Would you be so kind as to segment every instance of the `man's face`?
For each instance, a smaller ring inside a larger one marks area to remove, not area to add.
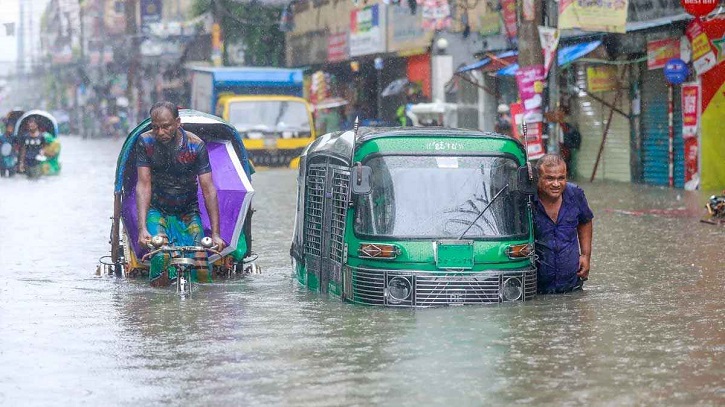
[[[33,120],[32,120],[28,122],[28,128],[31,132],[35,132],[38,128],[37,123]]]
[[[152,133],[156,140],[165,145],[167,145],[173,141],[177,131],[180,126],[180,118],[174,118],[172,114],[169,110],[163,108],[155,110],[151,120],[151,127]]]
[[[562,194],[566,185],[566,165],[564,164],[557,165],[543,166],[540,170],[538,181],[538,189],[539,195],[551,199],[558,199]]]

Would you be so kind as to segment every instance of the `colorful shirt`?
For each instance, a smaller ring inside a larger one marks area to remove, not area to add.
[[[25,146],[25,152],[24,157],[21,157],[24,161],[25,166],[30,167],[40,164],[40,162],[37,158],[41,153],[43,149],[48,143],[47,139],[48,133],[41,133],[38,137],[34,137],[27,133],[20,139],[20,144]]]
[[[136,145],[136,158],[138,167],[150,167],[152,184],[151,207],[169,214],[185,214],[199,211],[197,194],[198,188],[197,176],[211,172],[211,168],[207,149],[205,143],[199,137],[180,128],[182,135],[182,145],[166,146],[156,141],[151,131],[140,135]]]
[[[589,223],[594,217],[582,189],[574,184],[568,182],[562,196],[562,203],[559,210],[557,222],[553,222],[536,196],[534,204],[534,217],[535,247],[537,256],[538,292],[543,293],[564,292],[572,290],[579,282],[577,274],[579,266],[580,249],[577,230],[578,225]]]

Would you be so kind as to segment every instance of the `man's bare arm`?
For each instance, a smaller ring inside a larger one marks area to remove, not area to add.
[[[151,199],[151,172],[149,167],[137,167],[137,171],[136,198],[138,221],[139,240],[141,241],[148,233],[146,221]]]
[[[591,250],[593,231],[593,220],[583,224],[579,224],[577,227],[577,231],[580,248],[580,268],[578,274],[581,278],[587,279],[590,268]]]

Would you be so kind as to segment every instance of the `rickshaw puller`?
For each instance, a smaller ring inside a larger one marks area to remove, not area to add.
[[[138,216],[139,243],[145,247],[154,234],[164,236],[175,246],[199,245],[204,233],[200,215],[197,190],[200,184],[209,218],[213,243],[219,252],[227,245],[220,235],[217,191],[212,181],[212,171],[206,146],[201,138],[182,129],[177,107],[169,102],[158,102],[150,109],[151,123],[151,130],[141,135],[136,145],[138,179],[136,187],[137,210]],[[152,281],[159,277],[168,266],[168,255],[158,254],[152,258],[149,276]],[[206,261],[206,252],[197,252],[196,257],[196,271],[207,269],[209,280],[212,272]],[[168,275],[173,279],[176,275]]]

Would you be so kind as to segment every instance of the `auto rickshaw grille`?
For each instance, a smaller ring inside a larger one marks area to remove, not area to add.
[[[332,167],[332,193],[331,202],[332,206],[331,229],[331,245],[330,258],[340,264],[343,262],[344,250],[344,245],[345,217],[348,206],[349,171],[344,171],[342,168]]]
[[[323,165],[321,166],[310,166],[307,173],[306,180],[307,184],[306,193],[305,222],[305,254],[317,256],[321,256],[322,246],[322,230],[324,210],[324,200],[325,184],[327,167]]]
[[[522,288],[521,296],[517,301],[531,300],[536,294],[536,269],[530,269],[515,271],[457,272],[443,273],[434,273],[419,271],[382,270],[361,268],[352,268],[354,302],[372,305],[381,305],[393,307],[426,307],[490,303],[499,303],[504,301],[501,295],[502,282],[506,279],[520,279]],[[409,282],[411,288],[409,296],[403,299],[397,299],[390,295],[389,284],[392,279]]]

